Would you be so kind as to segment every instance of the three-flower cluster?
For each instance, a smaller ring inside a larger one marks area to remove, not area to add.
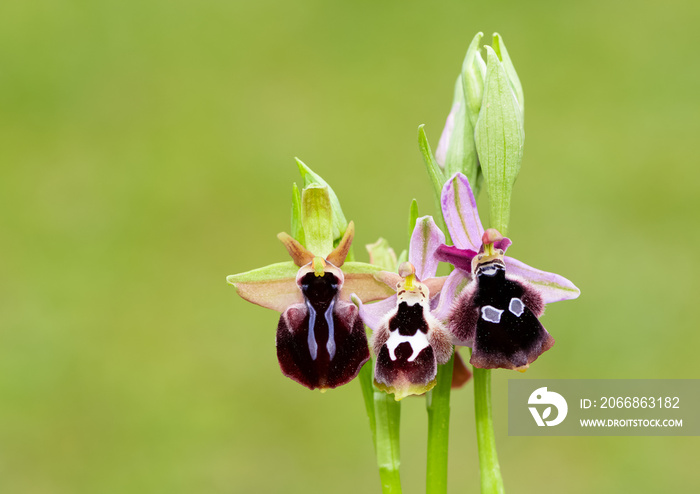
[[[295,187],[292,229],[294,236],[282,232],[278,235],[292,260],[227,277],[243,299],[281,312],[276,335],[277,356],[283,374],[311,389],[335,388],[352,380],[370,358],[370,346],[375,357],[374,364],[375,385],[400,399],[408,395],[425,393],[435,385],[438,365],[448,362],[455,344],[472,347],[471,364],[476,367],[524,370],[555,342],[539,321],[546,303],[578,297],[579,291],[571,282],[561,276],[536,269],[504,254],[512,242],[494,230],[483,230],[468,178],[457,172],[444,186],[441,197],[442,213],[454,245],[447,245],[445,235],[430,216],[418,218],[411,236],[407,262],[396,263],[394,273],[377,265],[351,261],[354,224],[346,221],[332,189],[304,165],[299,164],[309,183],[300,194]],[[435,277],[441,260],[455,267],[448,277]],[[373,331],[368,347],[364,324]]]
[[[293,260],[227,277],[245,300],[280,311],[276,343],[281,372],[310,389],[334,388],[352,380],[371,357],[364,327],[372,329],[371,346],[374,357],[374,384],[399,399],[430,390],[436,383],[438,365],[448,363],[455,344],[472,348],[470,364],[481,369],[505,368],[523,371],[555,342],[539,320],[547,303],[576,298],[580,291],[563,276],[535,269],[505,254],[512,242],[495,229],[483,229],[472,188],[484,183],[489,197],[491,223],[505,232],[509,221],[511,189],[519,173],[524,139],[523,120],[524,104],[522,87],[501,37],[494,33],[493,47],[485,46],[486,61],[479,52],[482,33],[474,36],[456,82],[453,104],[434,157],[422,127],[419,132],[420,147],[441,206],[441,215],[452,245],[430,215],[415,219],[406,261],[398,262],[394,254],[368,264],[353,261],[352,243],[355,225],[345,219],[337,197],[328,184],[301,162],[297,162],[306,185],[301,193],[294,185],[291,235],[284,233],[278,235]],[[436,277],[440,261],[453,266],[448,277]]]

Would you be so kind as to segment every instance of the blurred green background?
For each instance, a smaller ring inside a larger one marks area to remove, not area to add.
[[[0,492],[25,494],[140,493],[379,493],[379,484],[358,382],[325,394],[306,390],[280,374],[273,344],[278,314],[241,301],[224,276],[286,259],[275,233],[289,228],[291,182],[300,180],[292,157],[298,156],[330,182],[357,228],[356,249],[383,236],[399,249],[406,244],[409,201],[416,196],[422,213],[433,213],[432,193],[417,146],[417,126],[423,122],[435,147],[451,103],[453,84],[468,43],[477,31],[502,33],[523,83],[526,101],[525,159],[513,198],[511,253],[529,264],[566,275],[583,290],[580,300],[550,306],[542,321],[558,341],[525,375],[497,371],[493,390],[498,445],[508,493],[692,492],[700,485],[697,437],[527,438],[507,436],[507,378],[698,378],[698,320],[699,160],[700,70],[697,2],[542,2],[326,2],[111,0],[9,2],[0,3]],[[472,387],[453,393],[450,459],[450,492],[478,492]],[[426,436],[424,400],[406,399],[402,419],[402,472],[406,493],[423,491]]]

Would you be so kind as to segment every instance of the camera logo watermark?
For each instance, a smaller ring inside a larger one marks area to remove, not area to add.
[[[532,392],[528,400],[528,405],[550,405],[544,409],[541,416],[536,406],[530,406],[529,409],[536,423],[540,427],[551,426],[555,426],[563,422],[567,415],[568,411],[568,404],[562,395],[553,391],[548,391],[547,387],[541,387]],[[556,408],[557,414],[552,420],[546,420],[552,415],[552,407]]]

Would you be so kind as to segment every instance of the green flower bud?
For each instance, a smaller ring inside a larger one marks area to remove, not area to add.
[[[524,139],[523,116],[512,82],[507,75],[505,65],[491,47],[486,46],[487,58],[487,67],[481,111],[475,129],[476,146],[489,197],[491,226],[505,234],[509,220],[512,188],[520,169],[522,159]]]
[[[493,36],[493,47],[485,46],[486,63],[478,47],[484,34],[478,33],[471,42],[463,62],[460,75],[456,81],[452,106],[433,158],[423,127],[419,127],[419,145],[438,199],[444,183],[457,172],[466,176],[476,196],[483,180],[486,184],[491,206],[491,216],[492,226],[503,232],[507,229],[512,188],[520,168],[524,138],[524,98],[521,84],[501,36],[495,32]]]

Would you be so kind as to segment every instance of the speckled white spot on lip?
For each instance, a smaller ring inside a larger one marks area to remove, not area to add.
[[[481,308],[482,313],[482,318],[487,321],[495,324],[500,323],[501,316],[503,312],[503,310],[496,309],[495,307],[488,305]]]
[[[524,305],[520,299],[516,297],[512,298],[509,304],[509,311],[518,317],[520,317],[524,311]]]

